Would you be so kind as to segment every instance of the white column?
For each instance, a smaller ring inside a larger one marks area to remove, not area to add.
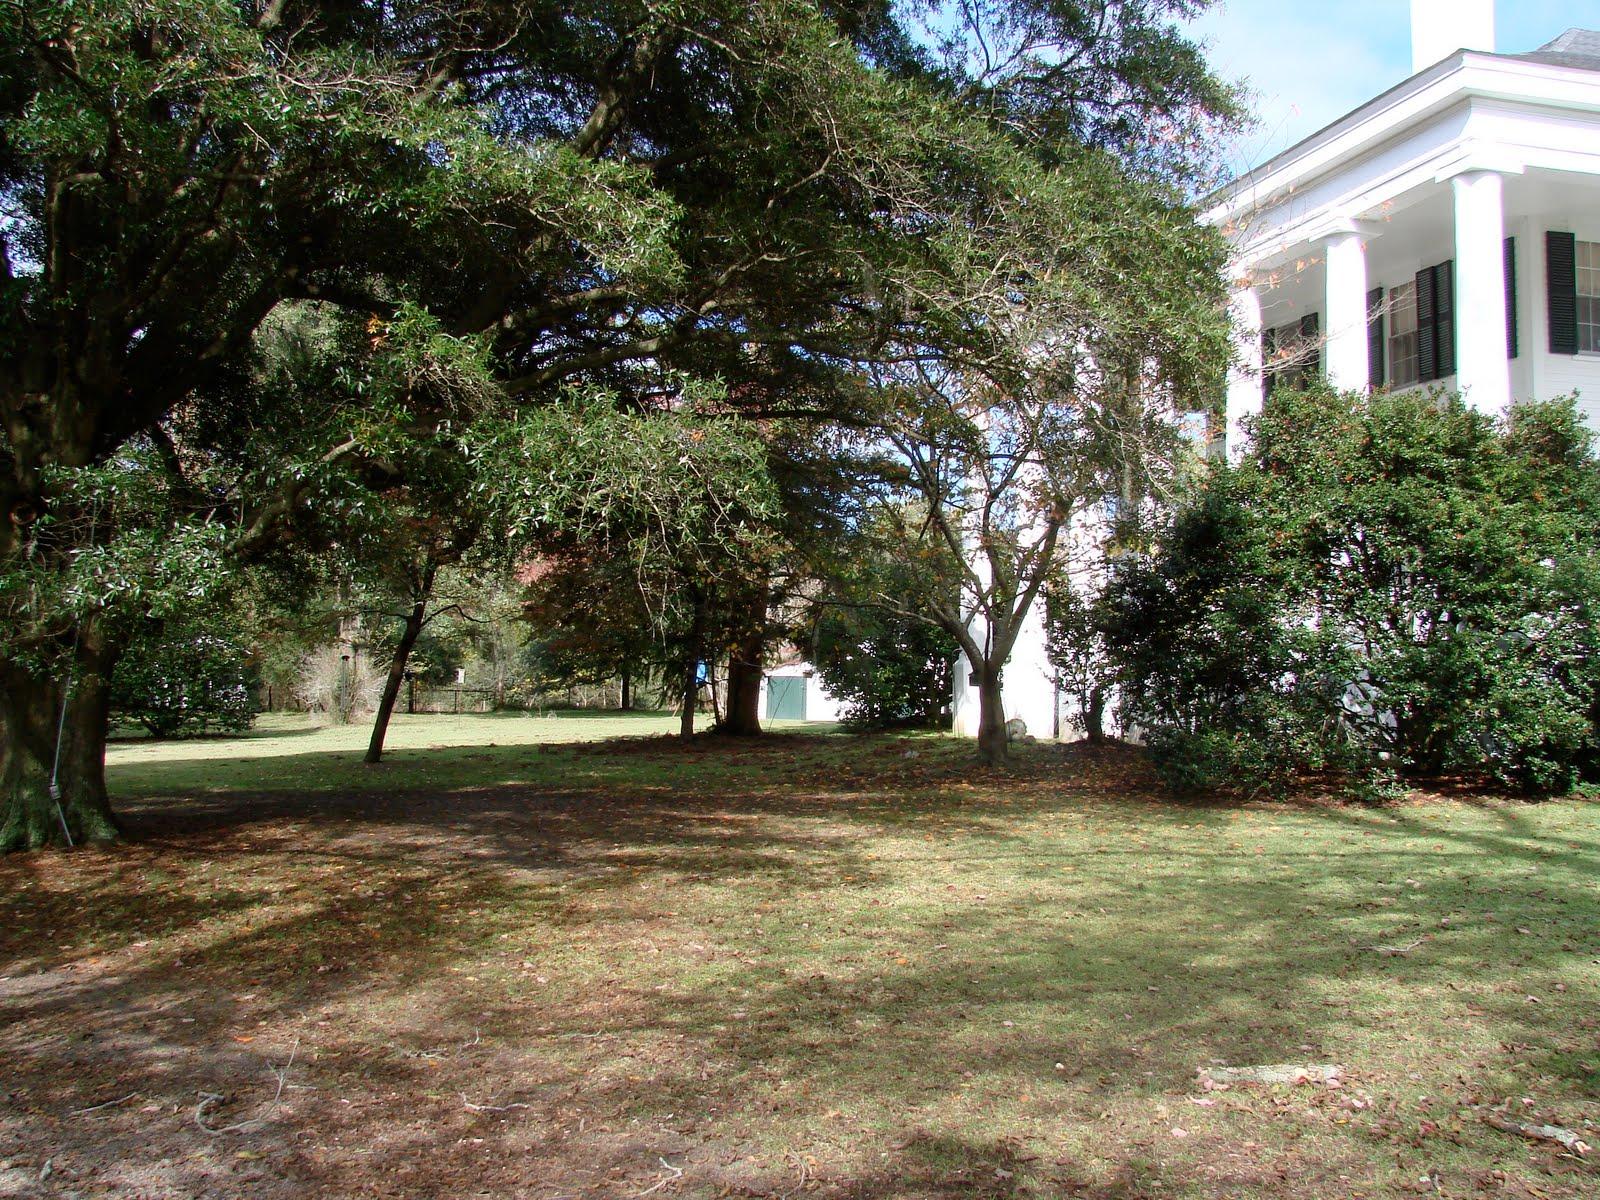
[[[1224,448],[1230,461],[1237,461],[1244,452],[1247,440],[1241,421],[1259,414],[1262,406],[1262,323],[1260,298],[1254,287],[1246,284],[1233,292],[1230,309],[1233,328],[1233,360],[1229,371],[1226,400],[1226,423]]]
[[[1468,404],[1482,412],[1503,412],[1511,403],[1505,308],[1503,180],[1500,174],[1489,171],[1470,171],[1452,178],[1455,215],[1455,320],[1457,384]]]
[[[952,695],[953,732],[959,736],[976,737],[980,727],[980,693],[973,680],[977,669],[963,650],[957,654],[953,668]],[[968,624],[980,646],[988,648],[987,623],[980,615]]]
[[[1364,241],[1360,233],[1344,231],[1325,239],[1326,281],[1325,291],[1326,377],[1331,386],[1344,390],[1365,390],[1368,385],[1367,297],[1367,269]]]
[[[992,563],[981,547],[981,503],[972,503],[962,531],[963,551],[967,567],[975,578],[963,583],[959,602],[968,610],[966,625],[970,635],[982,653],[987,654],[992,646],[992,629],[979,601],[979,595],[988,589],[993,579]],[[952,694],[953,732],[961,736],[976,737],[980,730],[981,698],[976,682],[977,664],[971,661],[964,650],[958,653],[953,669]],[[969,478],[969,499],[981,498],[987,489],[975,470]],[[986,444],[990,434],[987,412],[979,412],[974,419]]]

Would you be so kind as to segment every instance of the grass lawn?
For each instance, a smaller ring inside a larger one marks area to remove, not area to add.
[[[848,738],[792,728],[753,744],[670,742],[662,716],[399,717],[385,765],[359,764],[365,733],[276,718],[246,738],[114,745],[109,776],[135,842],[123,849],[0,859],[0,1196],[523,1197],[1179,1197],[1600,1196],[1600,1150],[1585,1158],[1490,1127],[1484,1115],[1559,1124],[1600,1142],[1600,804],[1433,796],[1391,807],[1178,804],[1158,796],[1133,752],[1030,746],[1002,774],[983,774],[962,742],[939,737]],[[1199,1067],[1288,1063],[1340,1064],[1341,1085],[1201,1086]]]

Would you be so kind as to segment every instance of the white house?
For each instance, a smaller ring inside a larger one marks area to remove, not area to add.
[[[1471,405],[1496,413],[1515,400],[1577,394],[1591,424],[1600,430],[1600,32],[1574,29],[1529,53],[1495,53],[1493,0],[1411,0],[1413,75],[1211,195],[1204,219],[1223,230],[1232,242],[1237,363],[1229,378],[1225,442],[1232,456],[1244,447],[1242,419],[1258,412],[1274,385],[1318,372],[1342,388],[1437,386],[1460,391]],[[1004,708],[1039,736],[1059,736],[1069,727],[1048,661],[1041,622],[1032,619],[1005,667]],[[956,670],[956,730],[975,733],[978,702],[963,659]]]
[[[1516,399],[1549,398],[1577,391],[1591,423],[1600,429],[1600,32],[1573,29],[1530,53],[1495,53],[1493,0],[1412,0],[1413,75],[1213,194],[1204,219],[1224,230],[1233,244],[1238,363],[1228,384],[1226,440],[1232,455],[1242,448],[1241,419],[1257,412],[1276,383],[1318,371],[1339,387],[1435,385],[1459,391],[1476,408],[1497,413]]]
[[[1061,737],[1065,701],[1058,688],[1055,670],[1049,660],[1042,597],[1027,612],[1002,675],[1002,704],[1007,721],[1022,720],[1029,735],[1045,738]],[[972,666],[961,653],[953,672],[952,716],[954,733],[975,737],[979,729],[980,706],[978,690],[972,681]],[[988,624],[981,615],[973,614],[967,625],[982,645],[989,636]]]

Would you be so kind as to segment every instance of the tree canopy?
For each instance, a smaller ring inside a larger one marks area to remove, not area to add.
[[[283,538],[282,529],[351,486],[388,485],[406,459],[394,443],[557,400],[576,386],[633,412],[670,411],[686,379],[717,380],[727,414],[863,420],[872,364],[960,363],[1012,380],[1025,368],[997,315],[1024,297],[1072,297],[1080,315],[1114,325],[1118,262],[1205,159],[1205,127],[1232,116],[1232,100],[1170,23],[1197,7],[1187,0],[903,6],[872,0],[778,0],[577,6],[522,0],[438,4],[207,0],[33,1],[0,7],[0,503],[0,689],[4,702],[3,843],[34,844],[62,824],[89,838],[114,835],[101,772],[106,685],[132,625],[150,616],[152,584],[84,589],[72,580],[146,525],[110,522],[91,482],[140,455],[168,513],[154,556],[121,560],[165,581],[204,560],[211,575]],[[249,363],[278,313],[298,304],[345,314],[336,370],[280,411],[254,385]],[[278,444],[220,489],[208,472],[216,454]],[[393,378],[409,345],[460,371]],[[1200,235],[1157,243],[1191,264],[1209,252]],[[53,777],[55,730],[70,730]]]

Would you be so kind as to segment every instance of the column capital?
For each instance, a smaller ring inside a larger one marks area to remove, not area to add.
[[[1502,175],[1520,175],[1525,173],[1526,165],[1518,155],[1507,147],[1470,143],[1456,148],[1454,153],[1441,164],[1434,174],[1434,182],[1441,184],[1460,178],[1489,174]]]
[[[1379,235],[1383,227],[1381,222],[1358,218],[1346,215],[1336,215],[1320,226],[1315,235],[1316,241],[1324,246],[1353,237],[1358,238],[1364,242],[1371,241]]]

